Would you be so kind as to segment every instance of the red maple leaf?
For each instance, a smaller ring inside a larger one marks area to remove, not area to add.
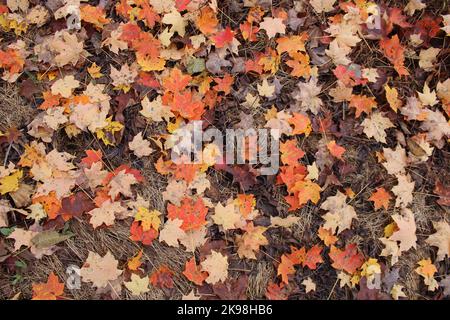
[[[233,41],[234,35],[234,33],[228,25],[226,29],[218,32],[213,36],[211,38],[217,48],[221,48],[226,46],[225,45],[229,44]]]
[[[180,228],[185,231],[193,230],[197,230],[206,224],[206,217],[208,209],[204,204],[203,200],[199,197],[194,203],[194,200],[190,198],[186,197],[181,201],[181,205],[178,207],[170,203],[167,205],[168,217],[170,219],[179,219],[183,221],[183,222]]]
[[[339,249],[332,245],[330,250],[329,255],[333,262],[332,267],[339,270],[343,270],[351,274],[352,274],[359,268],[360,268],[364,261],[364,258],[362,254],[358,252],[356,244],[348,244],[343,251]]]

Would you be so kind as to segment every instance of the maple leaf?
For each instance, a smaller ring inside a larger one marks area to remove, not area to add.
[[[315,204],[317,204],[320,198],[320,195],[321,187],[317,184],[313,182],[307,180],[305,181],[300,181],[296,182],[294,186],[290,191],[297,192],[298,204],[300,206],[307,203],[309,200]]]
[[[136,156],[140,158],[145,156],[149,156],[154,150],[150,147],[150,143],[149,141],[144,139],[142,135],[142,132],[139,132],[138,134],[134,136],[132,141],[129,144],[129,148],[134,152]]]
[[[334,9],[334,5],[336,1],[337,0],[310,0],[310,4],[317,13],[328,12],[332,11]]]
[[[173,10],[172,12],[168,13],[165,14],[162,19],[161,22],[165,24],[171,25],[170,32],[177,32],[179,36],[184,37],[185,33],[185,29],[187,25],[187,21],[181,15],[178,11]]]
[[[375,112],[365,119],[361,124],[364,128],[364,132],[369,138],[373,138],[377,141],[382,143],[386,143],[386,129],[395,127],[393,123],[388,118],[383,116],[380,112]]]
[[[205,111],[205,106],[203,102],[199,100],[194,99],[193,93],[189,90],[182,93],[176,93],[174,94],[172,102],[169,104],[171,111],[178,113],[184,118],[191,120],[199,120]]]
[[[403,173],[407,164],[407,159],[405,149],[403,149],[400,145],[396,145],[396,149],[393,149],[383,148],[384,159],[385,157],[386,161],[383,165],[386,169],[389,174],[394,174]]]
[[[337,191],[336,195],[328,197],[322,204],[320,208],[329,211],[322,217],[325,221],[323,228],[332,230],[333,234],[337,233],[338,234],[342,232],[342,231],[351,227],[352,220],[357,218],[356,212],[354,208],[346,203],[346,195],[345,195],[339,191]]]
[[[433,106],[438,103],[438,102],[435,90],[431,91],[427,83],[425,83],[423,88],[423,92],[422,93],[418,92],[419,98],[423,105],[428,106]]]
[[[308,54],[299,52],[294,52],[292,53],[291,54],[292,60],[290,60],[286,61],[286,65],[287,65],[293,69],[290,74],[293,76],[297,77],[301,77],[308,78],[311,76],[311,68],[309,64],[310,60]]]
[[[183,74],[180,69],[176,68],[171,68],[170,73],[167,77],[163,78],[163,83],[162,85],[164,89],[171,92],[176,93],[185,89],[188,85],[191,82],[192,78],[191,76],[187,74]]]
[[[270,282],[268,283],[266,290],[265,295],[267,299],[272,300],[286,300],[288,299],[288,295],[285,288],[284,289],[284,284],[282,283],[278,285],[276,283]]]
[[[53,272],[49,275],[46,283],[32,284],[33,295],[32,300],[56,300],[64,294],[64,283],[60,283],[58,277]]]
[[[74,89],[78,88],[78,87],[80,83],[79,81],[75,79],[73,75],[68,75],[70,76],[65,76],[65,77],[54,82],[52,86],[51,87],[51,91],[52,95],[58,95],[58,94],[64,98],[68,98],[71,96]]]
[[[450,192],[449,188],[445,186],[438,180],[437,180],[435,184],[435,186],[434,193],[440,196],[439,200],[437,200],[437,203],[444,206],[450,206]]]
[[[151,245],[154,239],[158,238],[158,231],[152,228],[147,231],[144,231],[143,228],[139,222],[140,221],[133,221],[130,228],[130,239],[136,242],[142,242],[142,244],[147,245]]]
[[[361,267],[364,261],[364,258],[362,254],[358,252],[356,244],[347,244],[343,251],[331,245],[329,256],[333,262],[332,267],[338,270],[343,270],[350,274],[354,274],[357,269]]]
[[[367,114],[371,114],[372,109],[377,107],[377,105],[374,97],[368,97],[364,95],[352,95],[352,97],[349,104],[349,107],[352,107],[356,109],[355,113],[355,117],[358,119],[362,112],[363,112]]]
[[[322,227],[320,227],[318,231],[318,236],[324,243],[327,246],[333,245],[337,242],[338,238],[337,237],[333,235],[332,229],[326,229]]]
[[[281,275],[283,283],[288,284],[289,282],[289,275],[291,275],[295,274],[295,271],[294,264],[288,256],[284,255],[282,255],[280,264],[279,265],[278,264],[277,275]]]
[[[442,220],[443,221],[433,222],[434,229],[436,229],[436,232],[428,237],[426,241],[429,245],[437,247],[438,249],[436,260],[440,261],[444,260],[446,256],[450,258],[450,225],[446,221]]]
[[[204,6],[200,11],[200,15],[195,22],[197,27],[203,34],[207,35],[215,33],[217,28],[218,22],[216,15],[214,11],[211,7],[207,6]]]
[[[192,257],[190,260],[186,261],[185,268],[183,272],[183,275],[185,275],[187,279],[197,285],[201,286],[205,280],[208,276],[209,275],[205,272],[200,271],[200,267],[196,264],[195,257]]]
[[[110,189],[108,193],[111,199],[115,199],[120,193],[126,197],[132,196],[131,185],[135,184],[138,182],[136,178],[133,174],[127,173],[124,169],[115,175],[109,182]]]
[[[158,288],[172,288],[174,287],[173,276],[174,274],[168,267],[164,266],[160,266],[159,268],[150,275],[150,283],[154,286]]]
[[[236,229],[241,223],[241,215],[237,211],[235,205],[231,202],[224,207],[219,201],[215,208],[215,213],[211,217],[216,224],[222,225],[224,230]]]
[[[392,198],[392,197],[389,192],[384,189],[383,187],[380,187],[375,190],[377,191],[373,193],[369,199],[369,200],[374,202],[374,204],[375,210],[379,210],[383,206],[387,211],[389,207],[389,203]]]
[[[139,207],[137,212],[134,218],[136,222],[137,221],[141,222],[141,225],[143,229],[143,231],[147,231],[151,229],[158,230],[160,226],[161,222],[160,218],[161,212],[160,212],[156,210],[149,211],[147,208],[143,207]]]
[[[309,276],[308,278],[302,281],[302,285],[306,286],[305,287],[305,292],[308,293],[311,291],[316,291],[316,285]]]
[[[390,108],[396,112],[402,106],[402,102],[399,98],[398,100],[398,93],[397,89],[389,87],[387,84],[384,87],[385,92],[386,90],[386,100],[388,101]]]
[[[303,157],[305,154],[302,150],[297,147],[297,140],[293,139],[292,140],[288,140],[280,145],[281,159],[282,163],[286,165],[294,165],[298,164],[299,159]]]
[[[236,242],[238,246],[238,250],[237,251],[240,258],[256,259],[256,254],[259,250],[260,246],[268,245],[269,243],[267,239],[263,234],[267,229],[267,228],[260,226],[254,226],[252,221],[245,228],[245,233],[241,236],[236,236]]]
[[[81,18],[82,20],[92,24],[98,29],[103,29],[104,25],[109,23],[111,21],[110,20],[106,18],[106,15],[102,7],[96,6],[86,5],[82,5],[80,8]]]
[[[131,274],[131,277],[129,282],[124,282],[125,287],[132,293],[132,295],[136,296],[140,295],[149,291],[148,285],[149,283],[149,279],[147,276],[141,277],[143,278],[140,277],[136,274]]]
[[[309,269],[314,270],[317,268],[317,264],[323,262],[322,256],[320,254],[322,250],[322,247],[318,245],[314,245],[312,248],[307,251],[304,259],[302,263],[302,266],[307,266]]]
[[[293,118],[287,119],[289,123],[294,126],[294,128],[292,132],[293,135],[301,134],[305,134],[305,136],[309,136],[310,133],[312,129],[311,126],[311,122],[308,116],[304,114],[293,112],[292,117]]]
[[[129,270],[133,271],[137,271],[141,265],[142,263],[141,259],[143,254],[143,250],[141,249],[138,253],[137,255],[136,255],[131,259],[127,262],[127,266]]]
[[[380,40],[380,46],[384,54],[388,59],[394,66],[394,68],[400,76],[408,76],[409,74],[408,70],[404,67],[404,48],[400,45],[399,36],[395,35],[390,38],[384,38]]]
[[[227,45],[231,44],[234,38],[234,33],[228,25],[224,30],[220,31],[219,31],[213,36],[211,38],[216,48],[222,48],[226,46]]]
[[[200,263],[203,271],[208,272],[208,277],[204,280],[209,284],[215,284],[220,281],[224,282],[228,276],[228,256],[224,256],[219,252],[212,250],[210,255],[207,256],[205,260]]]
[[[389,237],[389,240],[398,241],[400,242],[400,247],[399,245],[400,252],[406,251],[412,248],[416,248],[417,237],[416,234],[416,225],[414,215],[410,209],[403,208],[401,214],[392,215],[392,217],[395,222],[398,229]]]
[[[96,253],[91,251],[89,251],[88,257],[80,270],[80,274],[83,282],[92,282],[93,286],[100,288],[104,288],[113,281],[117,279],[122,273],[122,270],[117,269],[118,262],[111,253],[108,251],[103,257]]]
[[[346,150],[346,149],[336,143],[334,139],[327,144],[327,147],[331,154],[332,155],[337,158],[342,160],[342,156]]]
[[[396,200],[395,207],[403,207],[403,208],[410,204],[412,202],[413,198],[412,192],[414,191],[415,183],[415,182],[410,179],[409,175],[399,174],[396,175],[398,182],[398,184],[392,188],[392,192],[397,196]]]
[[[284,35],[285,34],[286,26],[283,22],[283,20],[279,18],[265,17],[263,21],[259,24],[260,29],[265,30],[267,35],[269,39],[274,37],[278,33],[282,35]]]
[[[184,222],[181,220],[176,218],[174,219],[169,219],[165,224],[160,233],[159,240],[165,242],[169,245],[175,247],[179,247],[178,240],[181,238],[185,237],[186,233],[185,232],[181,227]]]

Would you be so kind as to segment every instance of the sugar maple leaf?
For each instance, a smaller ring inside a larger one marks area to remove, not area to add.
[[[164,266],[160,266],[159,268],[150,275],[150,283],[154,286],[158,288],[172,288],[174,287],[173,276],[174,274],[168,267]]]
[[[395,126],[388,118],[383,116],[380,112],[375,112],[365,119],[361,124],[364,128],[364,132],[369,138],[373,138],[377,141],[382,143],[386,143],[386,134],[385,130],[395,127]]]
[[[286,26],[283,22],[283,20],[279,18],[265,17],[263,21],[259,24],[260,29],[265,30],[267,35],[269,39],[274,37],[278,33],[282,35],[284,35],[285,34]]]
[[[295,274],[295,271],[294,264],[288,256],[283,254],[281,257],[281,261],[279,265],[278,264],[277,275],[281,275],[282,281],[283,283],[288,284],[289,282],[289,275],[291,275]]]
[[[227,45],[231,44],[234,38],[234,33],[228,25],[224,30],[220,31],[218,31],[215,35],[211,37],[211,39],[214,43],[214,45],[218,48],[222,48],[226,46]]]
[[[172,100],[169,104],[171,111],[175,112],[179,114],[184,118],[191,120],[199,120],[205,111],[205,106],[203,102],[194,98],[193,93],[188,90],[182,93],[175,93]]]
[[[205,280],[208,276],[208,274],[207,273],[200,270],[200,266],[196,265],[195,257],[192,257],[190,260],[186,261],[185,268],[183,272],[183,276],[184,274],[188,280],[199,286],[201,286]]]
[[[181,206],[176,206],[169,203],[167,207],[168,215],[168,219],[179,219],[183,222],[181,226],[182,230],[186,231],[199,229],[207,223],[205,219],[208,211],[208,209],[204,204],[203,199],[199,198],[195,201],[190,198],[184,198],[181,202]]]
[[[349,107],[352,107],[356,109],[355,113],[355,117],[358,119],[362,112],[363,112],[367,114],[370,114],[373,108],[376,108],[377,106],[375,99],[375,97],[368,97],[364,95],[352,95],[352,97],[349,104]]]
[[[310,133],[312,129],[311,124],[311,122],[308,116],[304,114],[293,112],[292,117],[293,118],[287,119],[289,123],[294,126],[294,128],[292,132],[293,135],[301,134],[305,134],[305,136],[309,136]]]
[[[337,230],[337,234],[341,233],[343,230],[351,228],[352,220],[358,218],[355,209],[350,205],[346,203],[346,195],[345,195],[339,191],[337,191],[336,195],[328,197],[322,204],[320,208],[329,211],[322,217],[325,221],[324,228],[327,229],[331,229],[334,235]]]
[[[299,206],[305,204],[309,201],[314,202],[312,203],[317,204],[320,198],[320,195],[321,187],[317,184],[313,182],[306,180],[304,181],[300,181],[296,182],[294,186],[291,190],[295,192],[298,192],[297,197]]]
[[[103,257],[96,253],[91,251],[90,250],[88,256],[84,264],[80,270],[81,277],[83,282],[92,282],[93,286],[100,288],[104,288],[110,284],[110,282],[115,280],[122,274],[122,270],[117,269],[118,262],[111,253],[108,251]]]
[[[391,216],[395,222],[398,229],[399,230],[395,231],[389,239],[395,241],[401,242],[399,248],[401,252],[409,250],[411,248],[416,248],[417,242],[416,229],[416,225],[414,215],[411,210],[406,208],[402,208],[402,214],[396,214]]]
[[[64,294],[64,283],[60,283],[58,277],[52,271],[48,277],[47,283],[32,284],[33,295],[32,300],[56,300]]]
[[[138,296],[149,291],[148,284],[149,286],[149,277],[145,276],[141,278],[139,275],[135,274],[131,274],[130,281],[126,282],[124,282],[125,287],[135,296]]]
[[[450,258],[450,225],[446,221],[442,220],[443,221],[433,222],[433,225],[436,232],[428,237],[426,241],[429,245],[437,247],[438,249],[436,260],[440,261],[444,260],[446,256]]]
[[[390,87],[386,84],[384,87],[386,94],[386,98],[392,110],[393,110],[396,112],[402,105],[402,101],[398,99],[398,92],[396,88],[392,88]]]
[[[375,210],[379,210],[383,206],[387,211],[389,207],[389,203],[392,198],[391,194],[382,187],[380,187],[375,190],[377,191],[373,193],[369,199],[369,200],[374,202],[374,204]]]
[[[294,165],[298,164],[299,159],[303,157],[305,154],[301,149],[297,147],[297,140],[293,139],[292,140],[288,140],[280,145],[281,159],[282,163],[286,165]]]
[[[338,238],[332,234],[332,229],[326,229],[322,227],[320,227],[318,231],[318,237],[323,241],[326,246],[334,245],[337,242]]]
[[[236,209],[235,204],[231,202],[224,207],[219,201],[215,208],[215,213],[211,217],[215,223],[222,226],[224,230],[237,229],[241,224],[241,216]]]
[[[307,251],[303,263],[302,261],[302,266],[307,266],[309,269],[314,270],[317,268],[317,264],[323,262],[322,256],[321,255],[322,247],[318,245],[314,245],[312,248]]]
[[[208,277],[204,280],[209,284],[215,284],[220,281],[224,282],[228,277],[228,256],[224,256],[219,252],[212,250],[210,255],[203,261],[201,263],[202,270],[208,272]]]
[[[292,68],[292,70],[290,74],[295,77],[300,77],[309,78],[311,75],[310,59],[308,54],[299,52],[294,52],[290,54],[293,59],[286,61],[286,65],[287,65]]]
[[[346,149],[341,146],[337,144],[335,140],[331,140],[327,145],[327,147],[331,154],[332,155],[337,158],[342,160],[342,155],[345,153]]]
[[[256,259],[255,253],[259,252],[260,246],[268,245],[269,243],[267,239],[263,234],[267,229],[267,228],[260,226],[254,226],[252,221],[245,228],[245,233],[241,236],[237,236],[236,240],[238,247],[237,251],[240,258]]]
[[[135,136],[134,136],[132,141],[129,144],[129,149],[133,151],[136,156],[140,158],[145,156],[149,156],[154,150],[150,147],[150,142],[142,137],[142,132],[140,132]]]
[[[341,250],[332,245],[330,249],[329,256],[332,261],[332,267],[338,270],[343,270],[351,274],[355,273],[357,269],[361,267],[364,261],[364,258],[362,254],[358,252],[356,244],[347,244],[344,250]]]
[[[197,27],[203,34],[208,35],[215,33],[217,28],[218,22],[216,15],[216,14],[212,8],[208,6],[204,6],[200,11],[200,15],[195,22]]]
[[[151,245],[154,239],[158,238],[158,231],[152,228],[146,231],[144,231],[142,226],[140,222],[139,221],[135,221],[131,224],[130,231],[130,239],[136,242],[142,242],[142,244],[147,245]]]
[[[187,74],[183,74],[180,69],[176,68],[170,69],[170,73],[167,77],[163,78],[163,80],[162,85],[165,90],[175,93],[179,92],[185,89],[188,85],[191,82],[192,78],[191,76]]]
[[[105,13],[103,8],[98,6],[84,5],[83,4],[80,8],[81,18],[82,20],[92,24],[97,28],[102,29],[106,23],[107,25],[110,21],[110,20],[106,18],[106,13]]]
[[[65,76],[65,77],[54,82],[52,86],[51,87],[51,91],[52,95],[58,95],[58,94],[64,98],[69,98],[72,94],[73,90],[77,88],[80,84],[80,82],[79,81],[75,79],[73,75],[68,75],[70,76]]]
[[[404,208],[405,207],[411,203],[413,199],[413,195],[412,194],[414,190],[415,184],[408,175],[401,174],[397,174],[396,176],[398,181],[398,184],[392,188],[392,192],[397,196],[395,204],[395,207],[400,207]]]
[[[104,202],[100,208],[96,208],[88,212],[91,216],[90,222],[93,227],[96,228],[104,224],[107,226],[113,225],[115,220],[116,216],[122,214],[126,209],[121,206],[120,202],[112,202],[108,200]]]
[[[380,46],[384,54],[388,59],[394,66],[394,68],[400,76],[408,76],[409,74],[408,70],[404,67],[404,49],[401,45],[398,37],[399,36],[395,35],[390,38],[384,38],[380,40]]]

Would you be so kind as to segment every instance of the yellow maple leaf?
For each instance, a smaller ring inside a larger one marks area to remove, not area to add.
[[[158,230],[160,226],[161,222],[160,218],[161,212],[160,212],[156,210],[149,211],[147,208],[143,207],[139,207],[137,212],[135,216],[135,221],[140,221],[143,229],[143,231],[147,231],[151,229],[152,228],[156,230]]]
[[[0,179],[0,194],[4,195],[4,194],[15,191],[19,189],[19,181],[23,176],[23,171],[21,170],[17,170],[17,171],[11,174]]]
[[[117,121],[112,121],[112,117],[106,118],[107,126],[97,130],[95,132],[98,139],[102,140],[105,145],[114,145],[114,142],[111,140],[114,135],[115,132],[118,132],[122,130],[124,126],[119,122]]]

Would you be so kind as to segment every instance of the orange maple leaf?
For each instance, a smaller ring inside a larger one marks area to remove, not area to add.
[[[293,135],[301,134],[305,134],[305,137],[309,135],[312,129],[311,126],[311,122],[308,116],[303,114],[294,112],[292,118],[288,119],[289,124],[293,124],[294,128],[292,132]]]
[[[104,25],[109,23],[110,19],[106,18],[106,14],[103,9],[103,8],[99,6],[83,5],[80,7],[81,19],[84,21],[93,24],[97,29],[101,29],[105,26]]]
[[[202,272],[199,267],[196,263],[195,261],[195,257],[192,257],[191,259],[187,261],[185,265],[185,269],[183,272],[187,279],[197,285],[201,286],[206,278],[209,276],[206,272]]]
[[[281,262],[278,267],[277,274],[277,275],[281,275],[282,279],[282,281],[286,284],[290,283],[289,282],[289,275],[295,274],[295,271],[294,264],[290,259],[289,257],[284,254],[281,257]]]
[[[205,6],[201,9],[200,13],[200,15],[198,18],[195,22],[195,23],[197,27],[202,33],[206,35],[213,34],[217,29],[218,21],[216,15],[214,11],[211,7],[207,6]]]
[[[318,245],[314,245],[313,247],[306,252],[305,258],[303,262],[302,263],[303,266],[306,266],[312,270],[314,270],[317,268],[317,264],[323,262],[322,256],[321,255],[322,247]]]
[[[212,35],[211,39],[214,43],[214,45],[218,48],[222,48],[226,46],[227,44],[231,44],[234,38],[234,33],[228,25],[224,30],[217,32],[213,37]]]
[[[135,256],[127,262],[127,266],[129,270],[135,271],[139,270],[137,269],[142,265],[142,261],[141,260],[143,254],[143,250],[141,249],[137,254],[136,256]]]
[[[259,30],[259,28],[255,26],[253,26],[251,22],[246,21],[246,22],[240,24],[240,28],[239,26],[243,39],[249,41],[256,41],[257,39],[257,34]]]
[[[320,198],[320,193],[321,189],[319,185],[311,181],[307,180],[303,181],[297,181],[292,189],[292,190],[298,192],[297,197],[299,201],[300,206],[307,203],[309,201],[314,202],[312,203],[317,204]]]
[[[338,238],[332,234],[332,230],[330,229],[326,229],[322,227],[320,227],[318,231],[318,237],[323,241],[326,246],[334,245],[337,242]]]
[[[173,278],[174,273],[167,267],[165,266],[160,266],[156,271],[152,273],[149,279],[149,282],[154,286],[162,289],[163,288],[173,288],[174,285]]]
[[[297,52],[292,52],[291,55],[293,59],[286,62],[286,66],[287,65],[293,69],[290,74],[293,76],[298,77],[302,77],[306,78],[310,76],[311,74],[311,68],[309,64],[310,60],[309,55],[305,53]]]
[[[43,103],[37,108],[41,110],[46,110],[53,107],[58,106],[60,103],[61,95],[57,94],[58,95],[54,95],[50,92],[52,91],[44,91],[43,94],[43,99],[44,99]]]
[[[23,68],[25,62],[23,58],[22,58],[17,50],[11,49],[7,49],[6,51],[0,50],[0,67],[3,68],[8,71],[11,75],[14,74],[21,72]]]
[[[333,260],[332,267],[339,270],[343,270],[351,274],[353,274],[359,268],[360,268],[364,261],[364,258],[362,254],[358,252],[356,244],[348,244],[343,251],[333,246],[330,247],[329,257]]]
[[[39,196],[32,199],[32,204],[38,203],[42,204],[43,207],[47,214],[49,219],[51,220],[56,218],[61,208],[61,201],[56,197],[56,193],[55,191],[51,191],[48,195]]]
[[[91,167],[93,163],[100,162],[102,161],[102,157],[103,155],[101,151],[102,150],[94,150],[90,149],[85,151],[86,155],[87,156],[81,159],[81,163],[85,164],[89,169]]]
[[[181,205],[178,207],[170,203],[168,204],[167,209],[169,219],[179,219],[183,221],[183,223],[180,228],[185,231],[193,230],[197,230],[206,224],[206,217],[208,209],[204,204],[203,200],[199,197],[194,203],[194,200],[190,198],[186,197],[181,201]]]
[[[231,75],[227,73],[223,78],[213,78],[213,80],[218,84],[213,87],[214,89],[215,90],[219,92],[220,91],[224,92],[226,95],[230,93],[232,84],[233,84],[234,80],[234,79]]]
[[[327,147],[330,152],[330,154],[337,158],[342,160],[342,156],[346,150],[345,148],[337,144],[335,140],[331,140],[327,145]]]
[[[305,154],[301,149],[297,147],[297,140],[293,139],[280,144],[281,160],[283,164],[288,165],[292,165],[294,166],[298,164],[298,160],[304,156]]]
[[[58,277],[52,272],[49,276],[46,283],[32,284],[33,295],[32,300],[56,300],[64,294],[64,283],[60,283]]]
[[[373,193],[369,199],[369,201],[373,201],[374,203],[375,210],[377,210],[383,207],[387,210],[389,207],[389,202],[392,198],[392,197],[389,192],[384,189],[383,187],[380,187],[375,190],[377,191]]]
[[[349,107],[352,107],[356,109],[355,113],[355,117],[358,119],[362,112],[363,112],[367,114],[371,114],[372,109],[377,107],[377,105],[374,97],[368,97],[364,95],[352,95],[349,105]]]
[[[186,119],[193,120],[199,120],[205,111],[203,102],[200,100],[195,100],[191,91],[186,91],[182,93],[175,93],[172,100],[169,104],[171,111],[176,112],[182,117]]]
[[[171,69],[170,73],[167,77],[163,78],[162,87],[167,91],[175,93],[184,90],[188,85],[192,79],[192,77],[191,76],[187,74],[183,74],[180,69],[176,68],[172,68],[174,69]]]
[[[391,38],[384,38],[380,40],[380,46],[383,50],[384,54],[387,58],[394,66],[394,68],[400,76],[408,76],[409,74],[408,70],[404,67],[404,48],[400,45],[399,36],[395,35]]]

